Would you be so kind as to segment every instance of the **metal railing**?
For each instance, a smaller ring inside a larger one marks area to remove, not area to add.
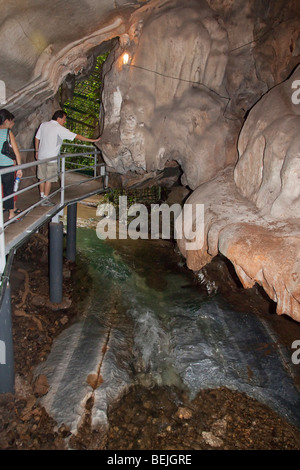
[[[2,189],[2,176],[5,174],[36,167],[46,162],[57,161],[58,165],[58,174],[59,188],[53,191],[46,199],[51,199],[58,194],[60,194],[60,202],[55,205],[56,213],[62,214],[65,203],[65,191],[72,186],[76,186],[87,183],[93,180],[103,178],[103,189],[107,188],[108,180],[107,181],[106,167],[104,163],[97,163],[98,156],[102,153],[93,146],[77,144],[64,144],[64,147],[79,147],[88,149],[90,150],[80,153],[62,153],[58,156],[19,165],[12,166],[0,169],[0,184]],[[29,184],[25,187],[5,197],[2,194],[2,190],[0,190],[0,276],[4,271],[6,262],[5,229],[18,218],[22,218],[45,201],[45,199],[37,201],[27,207],[11,219],[4,222],[3,203],[5,201],[37,188],[41,182],[46,182],[52,178],[47,179]],[[81,172],[84,170],[92,170],[93,176],[86,175],[82,181],[77,181],[70,184],[66,184],[66,175],[75,172]],[[75,163],[69,160],[75,157],[85,157],[91,161],[92,165],[87,165]],[[31,175],[22,177],[23,181],[30,179],[37,180],[36,176]],[[20,152],[34,152],[34,149],[24,149]],[[78,168],[66,168],[66,162],[68,162],[68,166]],[[60,212],[56,209],[62,208]]]

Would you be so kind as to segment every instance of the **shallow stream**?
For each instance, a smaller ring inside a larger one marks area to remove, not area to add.
[[[169,241],[127,240],[105,241],[98,239],[94,228],[78,228],[77,233],[78,262],[85,263],[86,272],[91,281],[86,298],[82,302],[82,316],[58,337],[46,362],[40,365],[36,373],[42,373],[47,376],[50,387],[49,392],[42,399],[42,404],[59,425],[65,423],[74,433],[83,421],[88,399],[94,398],[91,412],[92,426],[108,426],[107,411],[109,405],[119,398],[133,384],[141,384],[148,387],[155,385],[173,385],[187,392],[192,399],[202,389],[225,387],[243,392],[269,406],[300,429],[300,395],[293,379],[296,370],[291,360],[291,351],[278,338],[269,323],[251,311],[237,312],[216,288],[209,292],[193,283],[191,274],[185,271],[182,259]]]

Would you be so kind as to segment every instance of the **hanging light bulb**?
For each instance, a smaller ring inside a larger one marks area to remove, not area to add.
[[[123,55],[123,63],[124,65],[128,64],[129,60],[129,55],[126,51]]]

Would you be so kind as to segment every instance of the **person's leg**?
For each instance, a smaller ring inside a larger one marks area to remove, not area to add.
[[[37,169],[37,178],[38,178],[40,182],[39,189],[40,193],[40,197],[42,198],[44,197],[45,189],[45,183],[44,181],[46,177],[46,163],[42,164],[40,164]]]
[[[44,184],[44,193],[45,197],[48,197],[50,193],[51,189],[51,181],[46,181]]]
[[[45,183],[40,183],[40,193],[41,197],[43,197],[45,192]]]
[[[17,198],[19,197],[15,196],[14,197],[14,210],[15,214],[17,210]],[[16,171],[14,174],[14,179],[16,179]]]
[[[56,204],[49,199],[46,199],[49,197],[51,189],[51,184],[52,182],[56,182],[58,180],[57,171],[57,163],[55,162],[48,163],[46,165],[46,169],[45,178],[47,181],[46,180],[44,184],[45,194],[45,201],[41,202],[43,206],[51,206]]]
[[[58,178],[57,171],[57,163],[56,161],[54,162],[48,162],[47,164],[46,177],[47,181],[45,183],[45,195],[46,197],[49,196],[51,189],[51,183],[53,182],[57,182]]]
[[[2,175],[3,195],[3,197],[9,196],[13,193],[14,179],[14,173],[12,172]],[[5,201],[4,201],[3,205],[4,209],[9,211],[9,219],[13,218],[15,214],[14,213],[14,204],[13,197],[12,197]]]

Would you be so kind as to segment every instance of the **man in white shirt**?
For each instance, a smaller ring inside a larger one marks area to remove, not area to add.
[[[87,142],[98,142],[101,138],[95,139],[87,138],[73,132],[64,127],[67,116],[65,112],[61,110],[57,110],[54,114],[51,120],[40,125],[35,137],[36,160],[41,160],[57,156],[59,155],[60,149],[64,139],[73,141],[75,139]],[[46,198],[50,195],[51,183],[58,181],[57,166],[57,160],[53,161],[47,162],[38,166],[37,176],[40,181],[40,195],[44,200],[41,205],[50,206],[55,204]]]

